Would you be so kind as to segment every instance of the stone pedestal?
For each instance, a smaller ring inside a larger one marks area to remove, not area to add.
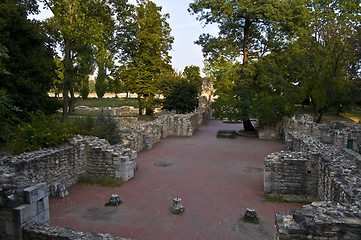
[[[249,221],[257,221],[257,214],[255,210],[256,209],[247,208],[247,209],[244,215],[244,220]]]
[[[120,198],[117,194],[112,194],[112,195],[109,201],[109,205],[114,206],[119,206],[122,202]]]
[[[173,199],[173,205],[170,210],[172,210],[170,211],[174,214],[179,214],[183,212],[184,211],[184,207],[181,204],[181,198],[177,197]]]

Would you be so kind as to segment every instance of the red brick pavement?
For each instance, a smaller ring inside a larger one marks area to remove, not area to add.
[[[227,240],[240,239],[274,239],[274,216],[277,211],[282,212],[301,206],[300,204],[272,203],[264,202],[262,197],[263,191],[263,160],[268,154],[281,150],[284,146],[281,142],[260,140],[252,137],[238,137],[234,139],[217,139],[216,134],[219,129],[240,130],[242,125],[226,124],[212,120],[207,126],[203,127],[192,137],[173,137],[162,140],[153,146],[153,150],[146,150],[138,153],[137,163],[139,167],[134,178],[119,188],[102,187],[93,185],[77,184],[69,188],[70,196],[64,199],[50,199],[51,226],[68,226],[79,231],[107,233],[136,240],[166,240],[223,239]],[[254,208],[260,218],[260,224],[243,223],[240,219],[247,208]],[[185,212],[179,215],[174,215],[169,212],[174,197],[182,197],[182,204],[185,208]],[[104,207],[112,193],[117,193],[124,202],[118,207]],[[164,167],[156,166],[157,161],[170,166]]]

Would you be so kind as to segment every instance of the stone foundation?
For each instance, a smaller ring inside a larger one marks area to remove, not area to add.
[[[276,239],[289,240],[294,240],[313,239],[318,240],[329,239],[333,239],[337,240],[344,239],[352,240],[356,239],[360,239],[361,233],[361,215],[360,206],[354,205],[343,204],[332,202],[318,202],[303,207],[303,209],[296,209],[288,211],[288,213],[284,214],[276,213]]]
[[[277,213],[276,218],[276,239],[361,239],[361,173],[360,169],[361,161],[361,155],[357,152],[359,148],[361,126],[345,123],[334,123],[327,125],[313,123],[309,117],[301,116],[299,120],[295,119],[284,121],[288,124],[284,126],[284,137],[287,151],[283,151],[269,155],[265,160],[265,170],[264,189],[266,193],[302,195],[311,195],[325,202],[312,203],[301,209],[292,210],[285,214]],[[353,140],[353,147],[348,143]]]
[[[23,228],[23,240],[77,240],[81,239],[82,240],[131,240],[128,239],[112,236],[108,234],[92,233],[77,232],[69,228],[51,227],[38,224],[30,224]]]
[[[121,179],[127,181],[133,177],[136,164],[137,151],[144,149],[149,149],[162,138],[170,136],[191,136],[205,121],[202,111],[183,115],[163,115],[153,122],[140,124],[123,130],[122,143],[117,145],[111,145],[105,140],[87,136],[76,136],[66,144],[56,148],[42,150],[4,158],[0,160],[0,239],[8,240],[19,239],[119,239],[108,235],[80,233],[64,229],[49,227],[49,215],[48,192],[53,184],[60,184],[68,187],[76,183],[81,177],[100,178],[108,177]],[[34,222],[41,225],[23,228],[29,224]],[[22,230],[24,228],[24,236]]]

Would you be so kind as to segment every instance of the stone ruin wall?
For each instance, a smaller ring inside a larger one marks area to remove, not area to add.
[[[139,108],[135,108],[131,106],[113,107],[92,107],[82,106],[79,106],[75,107],[74,111],[76,114],[85,115],[92,114],[97,115],[102,114],[114,116],[122,116],[124,117],[129,116],[138,116],[139,112]],[[165,113],[167,111],[160,109],[162,108],[155,108],[154,111],[155,114]]]
[[[287,120],[284,129],[284,137],[286,144],[286,150],[269,155],[265,160],[265,176],[264,187],[265,193],[304,195],[313,195],[315,199],[319,199],[324,202],[313,203],[301,209],[292,210],[285,214],[277,213],[276,218],[276,239],[361,239],[361,156],[358,152],[360,144],[360,126],[346,123],[333,123],[329,125],[314,123],[311,117],[304,116],[297,120],[293,119]],[[352,147],[348,144],[351,139],[353,143],[353,150],[345,148]]]
[[[49,215],[48,192],[50,186],[54,183],[60,183],[66,187],[76,183],[80,177],[86,176],[96,178],[108,177],[121,178],[126,181],[134,176],[135,160],[138,150],[149,149],[162,138],[170,136],[191,136],[205,121],[203,111],[181,115],[163,115],[153,122],[140,124],[127,129],[123,129],[123,139],[121,144],[111,146],[106,140],[85,136],[78,136],[70,140],[68,144],[56,148],[41,150],[10,157],[6,157],[0,160],[0,239],[22,239],[22,229],[31,222],[39,223],[49,230],[45,232],[56,230],[64,233],[64,238],[60,238],[48,236],[40,229],[28,228],[24,232],[25,239],[79,239],[75,237],[67,238],[67,229],[60,230],[49,227]],[[35,200],[29,202],[25,197],[30,188]],[[73,232],[69,235],[80,236],[79,233]],[[87,238],[82,235],[82,239],[92,239],[90,234]],[[119,238],[106,238],[110,239],[121,239]]]

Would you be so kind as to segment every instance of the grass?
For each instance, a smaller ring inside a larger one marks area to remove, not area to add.
[[[101,186],[118,187],[122,186],[123,184],[123,180],[121,179],[115,179],[107,177],[106,178],[94,179],[89,178],[85,177],[79,180],[80,183],[91,184],[96,184]]]
[[[263,197],[265,202],[282,203],[294,203],[305,204],[309,204],[313,203],[311,201],[297,200],[287,200],[282,197],[283,196],[268,194],[264,194]]]
[[[257,216],[256,220],[250,221],[252,220],[247,220],[243,218],[242,219],[243,222],[247,223],[260,224],[260,218],[258,217]]]
[[[344,121],[355,122],[356,119],[361,119],[361,112],[357,110],[354,110],[350,112],[338,114],[337,112],[337,108],[335,107],[333,108],[329,108],[327,112],[325,112],[321,120],[321,123],[327,123],[335,121]],[[320,113],[316,113],[313,107],[309,105],[305,105],[303,109],[301,106],[296,106],[296,115],[301,114],[308,114],[313,117],[315,121],[316,121]]]
[[[236,131],[228,130],[219,130],[217,134],[217,138],[236,138]]]
[[[103,98],[101,99],[97,98],[93,98],[85,99],[77,98],[77,100],[75,106],[79,106],[98,107],[98,108],[105,107],[116,107],[129,106],[138,107],[138,100],[135,98],[127,98],[129,99],[123,98]]]

